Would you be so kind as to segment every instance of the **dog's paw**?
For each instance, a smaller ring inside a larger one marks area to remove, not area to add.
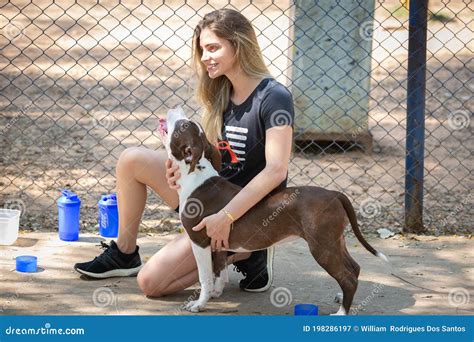
[[[202,311],[202,309],[205,307],[198,301],[200,300],[195,300],[197,301],[191,301],[185,305],[185,310],[195,313]]]
[[[332,316],[346,316],[347,314],[344,308],[341,306],[337,312],[333,314],[329,314]]]

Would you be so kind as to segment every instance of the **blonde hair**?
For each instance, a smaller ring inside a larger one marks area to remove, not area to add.
[[[209,141],[213,144],[216,144],[218,139],[222,138],[221,133],[223,118],[223,114],[228,104],[232,85],[229,79],[223,75],[212,80],[208,75],[206,66],[201,61],[203,51],[200,45],[200,34],[206,28],[210,30],[219,37],[228,40],[235,49],[235,58],[236,62],[242,71],[248,76],[260,78],[271,76],[265,64],[252,24],[241,13],[231,9],[219,9],[205,15],[195,28],[193,39],[193,66],[198,78],[197,97],[204,109],[202,120],[202,125]]]

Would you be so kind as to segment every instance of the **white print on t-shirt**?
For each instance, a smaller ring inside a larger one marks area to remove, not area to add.
[[[245,150],[247,138],[248,129],[246,128],[231,126],[225,126],[226,136],[230,146],[232,150],[236,155],[238,161],[245,162]]]

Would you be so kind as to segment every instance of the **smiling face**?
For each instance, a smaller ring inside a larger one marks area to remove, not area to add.
[[[213,79],[230,73],[234,70],[236,66],[234,62],[235,60],[235,50],[231,43],[227,40],[219,37],[208,28],[204,28],[199,37],[199,43],[202,50],[201,62],[206,66],[209,77]]]

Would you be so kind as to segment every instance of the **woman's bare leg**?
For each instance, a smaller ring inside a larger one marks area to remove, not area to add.
[[[117,178],[117,190],[119,218],[119,233],[117,244],[121,252],[126,253],[131,253],[135,250],[138,231],[144,209],[147,196],[147,185],[151,187],[161,198],[166,204],[172,208],[176,208],[179,202],[176,190],[169,188],[165,174],[165,162],[167,158],[167,154],[164,150],[156,151],[141,147],[136,148],[128,148],[120,155],[116,170]]]
[[[194,257],[191,245],[191,241],[186,233],[179,235],[165,246],[148,260],[144,267],[140,270],[137,280],[141,289],[147,296],[158,297],[178,292],[198,282],[198,274],[196,261]],[[228,264],[248,258],[251,253],[236,253],[228,258]]]
[[[151,257],[140,271],[137,277],[138,284],[145,295],[157,297],[176,292],[186,288],[196,283],[198,279],[197,265],[191,247],[191,242],[186,233],[180,234]]]

